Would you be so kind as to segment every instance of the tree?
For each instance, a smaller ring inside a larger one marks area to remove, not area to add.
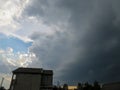
[[[93,90],[93,89],[92,85],[87,82],[84,84],[83,90]]]
[[[94,88],[93,86],[94,90],[100,90],[100,86],[98,82],[96,80],[94,83]]]
[[[63,90],[68,90],[68,85],[66,84],[63,85]]]
[[[58,90],[62,90],[61,85],[60,87],[59,85]]]
[[[77,88],[77,90],[83,90],[82,84],[80,83],[78,83]]]

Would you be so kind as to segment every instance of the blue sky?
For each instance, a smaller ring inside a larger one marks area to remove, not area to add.
[[[39,68],[50,69],[54,70],[54,81],[64,81],[65,83],[69,82],[73,85],[72,81],[76,81],[85,82],[85,81],[92,82],[95,80],[97,80],[103,83],[105,82],[120,81],[120,71],[118,71],[120,68],[120,36],[120,10],[119,12],[120,4],[120,0],[61,0],[0,0],[0,77],[5,77],[6,79],[4,86],[8,88],[10,84],[6,81],[11,79],[11,71],[19,67],[34,67]]]
[[[10,82],[11,74],[10,74],[12,70],[16,68],[16,66],[18,67],[20,66],[24,66],[22,67],[27,66],[19,63],[22,63],[26,62],[26,60],[23,60],[25,56],[25,55],[29,55],[29,48],[32,44],[32,42],[31,41],[27,42],[26,42],[22,40],[17,37],[10,35],[8,36],[2,33],[0,33],[0,66],[1,68],[0,73],[1,71],[0,78],[1,81],[2,77],[6,78],[5,79],[3,85],[7,88],[9,88]],[[27,56],[26,58],[28,58]],[[20,61],[21,59],[21,62]]]
[[[2,49],[6,50],[8,48],[12,48],[14,51],[14,53],[21,52],[27,53],[28,52],[28,48],[32,45],[32,42],[25,42],[16,37],[12,36],[7,36],[3,34],[0,34],[0,40],[1,44],[0,45],[0,49]]]

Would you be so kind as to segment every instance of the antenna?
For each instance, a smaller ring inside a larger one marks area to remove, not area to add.
[[[4,77],[3,76],[1,82],[0,86],[1,88],[4,80]]]

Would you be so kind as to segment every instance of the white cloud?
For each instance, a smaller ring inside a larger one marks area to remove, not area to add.
[[[9,36],[11,35],[20,39],[26,42],[31,41],[33,41],[28,37],[35,32],[38,32],[42,34],[49,35],[54,35],[56,31],[60,31],[61,32],[65,30],[64,28],[66,23],[67,20],[69,20],[64,18],[69,18],[69,14],[65,15],[59,15],[60,12],[62,12],[63,11],[56,11],[56,10],[59,8],[55,9],[54,8],[54,3],[49,2],[50,6],[50,8],[46,7],[45,5],[41,5],[36,8],[37,10],[39,7],[45,10],[47,10],[46,13],[47,14],[43,17],[36,16],[30,15],[27,14],[28,8],[32,7],[33,2],[34,4],[34,0],[6,0],[2,1],[2,0],[0,2],[0,32],[1,32]],[[60,21],[59,23],[58,20],[56,24],[56,21],[57,19],[56,18],[60,17],[62,19],[59,19]],[[55,11],[57,12],[53,16],[54,9]],[[43,2],[39,1],[42,3],[46,3],[48,1]],[[50,12],[51,14],[48,17],[48,15]],[[53,17],[56,15],[58,17]],[[53,24],[51,23],[52,21],[53,19]],[[59,28],[59,27],[63,27],[63,28]],[[62,21],[63,21],[64,19],[64,23]],[[36,2],[37,0],[35,1]]]
[[[21,18],[22,20],[22,12],[23,12],[25,7],[26,7],[29,2],[29,0],[0,0],[0,32],[1,32],[8,35],[12,33],[13,34],[18,30],[19,30],[21,26],[19,22],[18,22]]]
[[[34,60],[36,60],[36,57],[34,53],[26,52],[28,53],[20,52],[14,53],[14,52],[13,48],[9,47],[5,50],[1,49],[0,50],[0,79],[1,81],[2,77],[4,77],[4,81],[3,86],[8,89],[10,84],[12,71],[16,68],[19,67],[29,67],[30,64],[33,63]]]
[[[0,59],[4,62],[2,63],[8,66],[21,67],[26,67],[31,63],[32,63],[35,58],[35,55],[33,53],[27,52],[29,53],[25,53],[17,52],[19,53],[14,53],[12,48],[9,47],[7,50],[0,50],[0,57],[3,59]]]

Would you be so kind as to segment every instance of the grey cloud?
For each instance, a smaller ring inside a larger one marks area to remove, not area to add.
[[[29,5],[29,8],[26,8],[27,14],[32,15],[39,16],[39,15],[43,16],[44,14],[44,8],[48,7],[48,0],[41,0],[37,1],[39,0],[35,0],[30,2],[32,3]],[[34,5],[34,6],[33,7],[33,5]]]
[[[56,78],[60,80],[68,80],[91,81],[98,80],[101,82],[115,81],[119,81],[120,79],[119,74],[120,76],[119,68],[120,70],[119,62],[120,64],[120,57],[119,53],[120,49],[120,36],[119,17],[120,19],[119,10],[119,4],[118,6],[119,1],[117,0],[114,1],[110,0],[91,0],[93,1],[87,0],[62,0],[54,2],[54,7],[57,11],[60,15],[56,14],[55,14],[51,11],[47,13],[45,13],[45,16],[48,16],[47,19],[43,16],[40,15],[40,18],[45,18],[48,23],[53,24],[52,19],[49,19],[49,14],[54,16],[54,22],[59,21],[61,22],[63,19],[63,23],[65,18],[57,18],[62,15],[69,16],[65,22],[67,23],[67,28],[64,33],[57,33],[53,36],[47,36],[43,34],[35,33],[30,37],[34,40],[33,46],[29,49],[35,53],[38,58],[39,62],[44,64],[45,68],[47,64],[51,64],[54,71],[57,67],[57,71],[55,71]],[[53,10],[53,7],[49,6],[50,7],[45,10],[51,10],[51,7]],[[61,13],[59,13],[59,10],[60,10]],[[49,65],[47,68],[50,68]]]
[[[69,52],[71,48],[69,47],[73,47],[69,44],[71,43],[67,40],[69,39],[65,37],[68,35],[64,33],[62,34],[58,32],[55,32],[57,33],[53,36],[48,36],[43,34],[39,34],[38,36],[38,32],[36,33],[34,33],[31,37],[32,39],[36,39],[35,40],[33,44],[31,48],[30,46],[30,50],[35,53],[37,57],[40,61],[41,67],[43,64],[43,67],[55,69],[60,63],[64,62],[65,57],[66,58],[68,51],[69,53],[70,55],[70,52]]]
[[[8,64],[7,62],[3,61],[3,58],[0,58],[0,62],[1,60],[0,65],[0,73],[4,74],[2,73],[6,74],[10,74],[13,69],[17,67],[15,67],[13,66]]]
[[[40,19],[44,21],[46,25],[47,24],[51,24],[54,23],[55,24],[59,24],[61,21],[63,24],[63,20],[64,22],[67,21],[70,16],[69,17],[69,13],[66,13],[63,9],[62,11],[61,7],[57,7],[56,4],[58,0],[51,0],[53,1],[47,0],[34,0],[32,1],[31,1],[30,5],[27,6],[29,7],[26,7],[23,13],[24,16],[24,14],[30,16],[35,16],[39,18],[37,19]]]

